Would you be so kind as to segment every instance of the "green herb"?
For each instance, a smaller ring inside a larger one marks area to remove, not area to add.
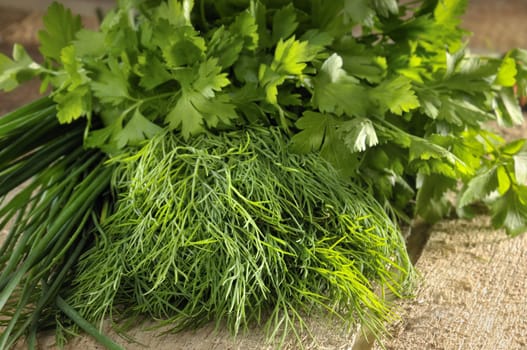
[[[107,15],[98,32],[82,29],[77,18],[58,4],[52,5],[45,19],[46,28],[40,34],[42,53],[46,59],[45,68],[34,64],[19,47],[12,62],[4,58],[3,88],[12,88],[26,75],[39,74],[54,87],[53,99],[58,103],[58,117],[64,124],[85,116],[89,121],[85,144],[114,154],[127,145],[134,145],[167,129],[179,132],[187,139],[200,133],[240,128],[244,125],[277,125],[293,136],[291,150],[300,153],[319,152],[346,177],[361,178],[375,193],[377,198],[402,219],[418,215],[432,222],[443,217],[454,207],[447,201],[447,192],[456,191],[459,178],[466,184],[476,175],[491,167],[484,125],[490,120],[509,127],[521,123],[522,117],[513,89],[517,85],[520,96],[526,93],[526,52],[519,50],[510,51],[504,59],[474,56],[465,52],[460,17],[466,6],[466,0],[418,1],[402,4],[395,1],[293,1],[201,1],[195,6],[194,1],[121,1],[119,7]],[[503,225],[511,233],[524,231],[527,222],[521,219],[515,223],[498,218],[507,207],[487,198],[496,225]],[[517,182],[509,194],[520,198],[524,183]],[[496,149],[506,146],[501,140]],[[458,207],[467,204],[465,197]]]
[[[5,327],[0,336],[0,348],[10,348],[23,334],[33,334],[45,324],[53,321],[55,315],[47,309],[54,304],[56,295],[70,277],[71,269],[84,249],[88,232],[92,226],[91,211],[97,211],[101,195],[108,187],[111,168],[101,165],[105,157],[100,151],[82,149],[82,136],[85,126],[81,123],[65,126],[58,124],[55,105],[50,99],[44,98],[0,118],[0,229],[7,231],[7,236],[0,249],[0,308],[2,316],[10,316],[0,320],[0,326]]]
[[[66,313],[83,323],[67,305],[89,320],[101,319],[120,302],[138,305],[131,311],[169,318],[176,328],[209,318],[226,319],[233,332],[246,327],[248,322],[263,320],[264,307],[271,307],[270,336],[303,324],[300,315],[314,307],[326,308],[349,323],[357,319],[378,331],[390,314],[385,301],[373,292],[376,287],[398,293],[413,274],[393,220],[410,220],[418,215],[433,223],[454,210],[463,217],[472,215],[472,204],[483,202],[489,208],[493,224],[515,235],[527,230],[527,149],[523,140],[507,143],[487,127],[488,121],[511,127],[524,121],[516,98],[527,96],[527,51],[513,50],[502,59],[476,56],[467,51],[460,19],[467,0],[427,0],[399,3],[395,0],[199,0],[121,0],[117,8],[107,14],[98,31],[83,29],[79,18],[56,2],[50,7],[39,35],[44,63],[36,64],[21,46],[15,45],[12,59],[0,54],[0,89],[8,91],[36,75],[42,79],[42,92],[51,84],[51,99],[42,99],[0,119],[0,229],[14,221],[0,257],[0,303],[4,332],[0,338],[0,347],[10,346],[26,331],[32,340],[41,325],[64,323],[55,311],[57,295],[67,296]],[[29,186],[9,201],[6,196],[27,180]],[[115,199],[104,197],[112,174]],[[72,295],[61,289],[73,279],[77,282]],[[108,157],[118,170],[102,165]],[[79,253],[83,259],[70,275]],[[451,191],[458,194],[454,204],[449,201]]]
[[[110,339],[104,335],[99,332],[94,326],[85,320],[81,318],[73,308],[69,305],[59,296],[58,296],[56,300],[57,306],[80,327],[85,331],[91,335],[96,339],[108,350],[123,350],[124,348],[115,343]]]
[[[355,184],[343,182],[333,167],[317,155],[293,155],[288,152],[282,132],[275,128],[260,128],[196,137],[189,140],[166,133],[150,139],[141,149],[131,149],[113,160],[117,165],[113,179],[113,187],[118,193],[115,211],[99,229],[97,244],[82,257],[68,303],[85,318],[96,323],[117,312],[147,314],[176,329],[200,325],[212,319],[219,323],[225,321],[234,334],[252,323],[260,324],[266,321],[269,336],[294,332],[298,338],[305,325],[301,316],[322,309],[341,319],[345,328],[361,321],[377,335],[384,329],[384,322],[393,316],[382,296],[386,291],[400,296],[405,293],[414,275],[399,231],[379,205]]]

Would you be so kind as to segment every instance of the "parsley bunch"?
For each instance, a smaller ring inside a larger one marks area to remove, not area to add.
[[[519,125],[523,120],[513,87],[517,85],[520,96],[525,94],[527,54],[521,50],[510,51],[503,59],[473,56],[464,49],[466,32],[459,28],[460,17],[466,6],[466,0],[430,0],[399,3],[395,0],[275,1],[245,0],[202,1],[121,0],[117,8],[106,16],[98,31],[82,29],[79,19],[58,4],[52,5],[45,18],[46,29],[40,33],[41,51],[45,58],[44,66],[35,64],[21,47],[16,47],[13,61],[3,57],[0,87],[11,88],[26,77],[37,74],[54,87],[53,98],[58,105],[58,119],[65,124],[80,118],[88,119],[84,145],[100,148],[111,154],[168,130],[179,132],[187,139],[201,133],[213,133],[255,125],[278,126],[291,136],[290,150],[299,153],[319,152],[346,177],[360,178],[386,207],[401,219],[409,219],[417,215],[434,222],[456,209],[459,214],[468,215],[470,203],[485,201],[490,208],[495,226],[503,226],[513,235],[526,229],[527,212],[522,209],[526,197],[524,143],[520,141],[510,146],[486,126],[490,120],[504,126]],[[458,192],[460,178],[464,184],[458,203],[450,204],[448,192]]]

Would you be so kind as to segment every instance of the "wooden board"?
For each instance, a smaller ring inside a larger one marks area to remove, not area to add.
[[[527,349],[527,234],[513,239],[506,236],[504,232],[493,230],[487,217],[480,217],[471,221],[457,220],[441,222],[432,229],[430,239],[416,266],[423,277],[415,299],[401,303],[401,320],[392,327],[392,339],[388,339],[385,344],[388,349],[401,350],[442,349],[448,350],[453,349],[504,350]]]

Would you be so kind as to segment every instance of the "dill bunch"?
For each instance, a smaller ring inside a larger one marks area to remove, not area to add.
[[[93,322],[100,322],[116,310],[130,314],[143,314],[162,319],[177,330],[211,321],[224,322],[235,334],[253,324],[265,324],[269,338],[294,333],[298,338],[305,325],[303,317],[316,310],[322,309],[343,320],[343,325],[352,326],[361,321],[378,334],[393,315],[384,296],[387,291],[401,296],[414,273],[398,228],[372,196],[353,183],[341,180],[332,166],[316,154],[299,155],[287,152],[287,139],[278,128],[251,128],[246,130],[198,136],[187,141],[172,133],[165,133],[145,142],[142,147],[116,157],[112,183],[117,198],[113,213],[102,222],[94,246],[83,255],[77,269],[74,287],[67,300],[83,317]]]

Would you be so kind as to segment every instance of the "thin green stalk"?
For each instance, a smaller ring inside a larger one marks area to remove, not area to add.
[[[52,270],[64,259],[65,255],[73,245],[78,246],[78,236],[88,227],[92,227],[86,223],[88,223],[91,211],[86,211],[81,220],[75,223],[76,228],[70,235],[62,234],[53,244],[53,246],[46,255],[46,258],[39,263],[38,273],[36,273],[34,278],[35,280],[39,279],[44,275],[45,275]]]
[[[55,103],[48,97],[44,97],[25,105],[5,115],[0,118],[0,138],[8,136],[12,133],[22,130],[27,130],[28,126],[30,127],[42,119],[43,115],[47,115],[49,111],[55,109]]]
[[[124,350],[124,348],[119,345],[109,338],[97,330],[91,323],[87,321],[83,318],[63,299],[59,296],[57,296],[56,301],[58,308],[68,316],[72,320],[83,330],[95,339],[108,350]]]
[[[75,130],[58,139],[51,142],[34,153],[27,156],[13,164],[10,169],[3,170],[2,179],[0,182],[0,195],[4,195],[36,174],[41,172],[52,163],[63,155],[76,150],[80,150],[78,140],[82,134],[82,130]]]
[[[80,183],[75,197],[72,197],[66,204],[64,209],[59,216],[55,218],[46,232],[38,243],[28,254],[23,262],[4,289],[0,293],[0,310],[4,307],[8,299],[25,275],[33,265],[37,261],[44,255],[51,240],[62,233],[67,235],[78,220],[92,204],[94,199],[108,186],[112,168],[104,166],[94,170]]]
[[[13,334],[11,344],[21,337],[25,331],[29,328],[30,333],[36,333],[38,329],[40,315],[44,307],[49,306],[49,303],[54,300],[61,287],[67,274],[82,252],[87,242],[87,235],[83,235],[81,239],[76,244],[74,249],[68,257],[58,273],[52,275],[48,281],[42,280],[38,282],[36,275],[33,279],[33,291],[40,285],[42,289],[42,294],[31,313],[31,316],[27,318],[25,322],[19,326],[17,332]],[[84,230],[84,226],[81,224],[78,231]],[[86,218],[92,214],[88,212]],[[43,264],[49,266],[50,264]]]
[[[33,188],[27,188],[22,191],[27,191],[29,195],[24,196],[26,200],[19,206],[17,206],[18,210],[8,212],[8,214],[4,216],[1,213],[0,216],[4,218],[0,224],[0,230],[6,227],[15,215],[17,215],[13,222],[7,234],[4,238],[4,240],[0,248],[0,266],[3,266],[5,262],[9,260],[9,254],[6,254],[7,251],[13,251],[19,234],[17,234],[17,229],[24,219],[24,214],[28,208],[29,202],[28,198],[30,194],[29,192]],[[0,286],[1,289],[1,283]]]
[[[77,180],[81,173],[87,169],[101,158],[96,155],[89,158],[81,157],[80,160],[86,160],[80,164],[73,163],[73,170],[64,172],[63,170],[59,170],[60,177],[54,180],[51,178],[53,185],[49,193],[45,187],[41,190],[40,195],[30,199],[34,202],[38,202],[37,206],[30,210],[31,215],[24,214],[25,222],[19,222],[13,229],[17,229],[22,238],[14,248],[5,267],[0,275],[0,286],[4,287],[6,283],[12,279],[10,275],[13,269],[20,264],[20,258],[29,248],[25,246],[32,241],[35,244],[40,244],[43,238],[40,233],[44,233],[50,217],[55,217],[54,213],[49,211],[53,204],[57,198],[64,198],[67,191],[64,186],[77,186]],[[29,200],[25,202],[11,201],[5,209],[11,209],[13,213],[21,208],[17,206],[21,203],[25,206]],[[47,170],[40,175],[41,180],[44,182],[49,175]],[[73,161],[77,161],[78,155],[76,152],[72,152],[69,156]],[[34,186],[32,185],[22,191],[28,194],[34,191]],[[22,199],[28,198],[24,193]],[[52,169],[48,171],[52,173],[56,171]],[[63,161],[68,163],[68,158]],[[57,206],[57,210],[63,210]],[[58,167],[62,167],[61,162]],[[35,183],[41,181],[37,179]]]
[[[2,170],[9,166],[9,162],[34,151],[44,145],[54,137],[53,133],[57,126],[56,117],[54,113],[47,116],[48,120],[43,120],[39,125],[35,125],[32,129],[26,130],[20,133],[6,138],[0,141],[0,165]],[[62,135],[69,130],[64,127]]]
[[[28,280],[22,289],[21,295],[15,307],[15,310],[3,332],[0,336],[0,349],[6,349],[10,348],[13,344],[14,340],[9,342],[11,332],[14,330],[22,313],[25,309],[24,307],[28,302],[31,296],[32,289],[28,287],[30,282]]]

